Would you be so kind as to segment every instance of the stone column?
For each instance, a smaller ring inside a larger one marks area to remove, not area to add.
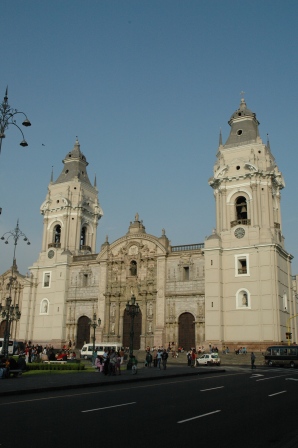
[[[258,217],[257,198],[257,185],[256,183],[252,183],[251,185],[252,193],[252,210],[250,210],[251,216],[248,217],[251,218],[251,225],[253,226],[257,226],[258,224]]]

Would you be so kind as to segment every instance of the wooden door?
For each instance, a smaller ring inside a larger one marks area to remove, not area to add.
[[[195,331],[194,316],[190,313],[184,313],[180,315],[179,320],[179,347],[183,347],[185,351],[187,351],[191,348],[195,348]]]
[[[142,315],[140,310],[139,313],[134,319],[134,337],[133,346],[134,350],[139,350],[140,348],[140,338],[142,331]],[[124,311],[123,324],[123,346],[125,347],[129,347],[130,343],[131,318],[126,311]]]
[[[91,320],[86,316],[81,316],[78,321],[77,336],[76,347],[77,349],[81,349],[84,344],[90,342],[90,324]]]

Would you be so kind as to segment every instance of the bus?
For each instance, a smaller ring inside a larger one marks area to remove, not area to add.
[[[265,360],[265,364],[269,366],[289,366],[293,369],[298,363],[298,346],[271,346],[266,349],[264,356]]]
[[[14,348],[14,344],[13,340],[9,340],[8,345],[8,354],[12,356],[13,354]],[[2,354],[4,338],[0,338],[0,354]]]
[[[121,344],[117,342],[116,343],[110,342],[102,342],[100,343],[96,343],[95,346],[95,352],[99,355],[103,355],[105,349],[109,349],[110,350],[114,349],[116,352],[122,348],[122,344]],[[89,344],[85,344],[82,348],[80,352],[80,357],[84,359],[92,359],[93,349],[93,345],[94,344],[90,343]]]

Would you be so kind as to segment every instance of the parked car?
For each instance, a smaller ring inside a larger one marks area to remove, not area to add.
[[[212,353],[210,354],[205,354],[197,358],[197,365],[215,365],[219,366],[220,364],[220,359],[217,353]]]

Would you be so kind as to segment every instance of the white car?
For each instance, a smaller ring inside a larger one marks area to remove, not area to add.
[[[218,365],[219,367],[220,363],[220,358],[219,358],[217,353],[213,353],[209,354],[205,354],[197,358],[197,365]]]

